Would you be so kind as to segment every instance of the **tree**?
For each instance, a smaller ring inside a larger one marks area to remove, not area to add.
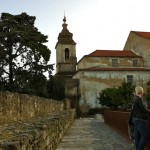
[[[147,102],[147,107],[150,108],[150,80],[149,82],[148,80],[147,85],[145,96],[144,96]]]
[[[126,105],[130,104],[131,106],[132,102],[132,99],[135,86],[133,86],[129,83],[122,83],[122,86],[118,87],[119,93],[120,93],[123,100],[124,100],[124,104]]]
[[[38,30],[34,25],[35,19],[37,19],[33,16],[30,16],[25,13],[23,13],[19,15],[12,15],[8,13],[3,13],[1,14],[0,23],[0,76],[1,74],[0,80],[1,84],[1,88],[5,87],[7,90],[11,90],[29,88],[29,85],[33,87],[35,87],[33,82],[33,78],[38,77],[38,80],[41,76],[44,79],[43,77],[45,72],[48,72],[50,76],[53,66],[54,65],[48,64],[50,57],[51,52],[50,51],[45,44],[47,41],[47,36],[44,35],[40,32]]]
[[[109,88],[102,90],[99,94],[100,97],[98,98],[101,105],[113,108],[116,108],[114,109],[119,108],[117,107],[123,104],[123,99],[122,101],[121,94],[119,92],[118,88]]]
[[[128,83],[122,83],[122,86],[120,86],[116,88],[107,88],[103,90],[99,93],[99,103],[104,106],[106,106],[117,109],[119,107],[117,106],[122,106],[123,108],[123,104],[125,108],[130,107],[129,105],[131,105],[132,98],[134,86],[133,86]]]

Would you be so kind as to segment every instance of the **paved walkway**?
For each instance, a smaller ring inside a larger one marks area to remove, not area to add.
[[[63,138],[61,142],[56,150],[136,150],[133,148],[133,144],[123,137],[122,136],[107,125],[104,123],[102,119],[88,118],[83,118],[79,119],[76,119],[71,127],[68,131]]]

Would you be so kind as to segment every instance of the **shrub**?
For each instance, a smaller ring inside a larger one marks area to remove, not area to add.
[[[132,84],[126,83],[122,83],[122,86],[115,88],[107,88],[103,90],[99,93],[99,102],[102,106],[106,106],[111,108],[114,109],[118,109],[120,107],[126,109],[131,104],[134,86],[130,85]]]

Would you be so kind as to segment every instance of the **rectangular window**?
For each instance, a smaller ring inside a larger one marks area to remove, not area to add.
[[[133,75],[127,75],[127,83],[133,84]]]
[[[133,60],[133,67],[138,67],[138,60]]]
[[[112,67],[118,67],[119,66],[118,59],[112,59]]]

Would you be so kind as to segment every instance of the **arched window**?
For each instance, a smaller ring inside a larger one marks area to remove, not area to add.
[[[69,49],[67,48],[65,48],[65,60],[68,60],[69,58]]]

